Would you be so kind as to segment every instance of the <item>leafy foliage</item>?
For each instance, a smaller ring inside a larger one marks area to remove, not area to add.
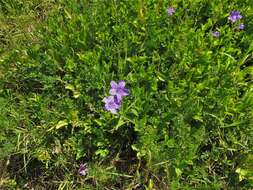
[[[252,58],[253,54],[252,31],[252,0],[220,1],[199,0],[179,1],[155,0],[141,1],[117,1],[61,0],[48,2],[43,4],[39,0],[29,4],[24,1],[4,1],[0,3],[2,12],[7,15],[15,14],[22,6],[24,11],[38,4],[47,8],[43,18],[29,38],[25,39],[10,50],[7,46],[0,60],[0,107],[1,111],[0,120],[1,127],[0,134],[1,168],[4,173],[1,177],[0,186],[18,188],[71,189],[249,189],[253,186],[253,168],[252,164],[253,154],[253,125]],[[108,95],[109,85],[112,80],[125,80],[131,95],[125,98],[118,115],[114,115],[104,110],[102,99]],[[243,16],[244,30],[237,29],[237,23],[231,23],[227,18],[231,10],[239,10]],[[88,175],[83,177],[77,174],[79,163],[88,163]],[[175,7],[175,13],[169,17],[166,10],[170,6]],[[210,34],[217,29],[221,34],[217,39]],[[15,39],[4,37],[4,40],[15,41]],[[35,38],[37,43],[30,43]]]

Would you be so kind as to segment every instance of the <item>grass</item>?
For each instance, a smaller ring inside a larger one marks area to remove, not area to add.
[[[122,1],[54,0],[14,1],[5,0],[0,2],[0,90],[0,171],[0,189],[166,189],[253,189],[253,125],[252,58],[253,54],[252,31],[253,6],[251,0],[219,1],[199,0],[179,1],[155,0]],[[104,109],[103,98],[109,95],[110,83],[112,81],[124,80],[130,92],[129,96],[124,97],[119,113],[115,115]],[[238,10],[244,18],[232,24],[227,18],[232,10]],[[81,163],[88,163],[88,175],[82,176],[77,172]],[[169,6],[175,7],[175,12],[171,17],[166,13]],[[220,37],[212,37],[212,31],[220,31]],[[240,23],[245,23],[245,29],[241,30],[237,28]]]

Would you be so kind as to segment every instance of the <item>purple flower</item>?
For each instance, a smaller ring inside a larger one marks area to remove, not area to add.
[[[83,164],[80,164],[80,166],[78,172],[80,175],[85,176],[87,174],[88,170],[87,163]]]
[[[246,26],[242,23],[238,26],[238,30],[239,29],[243,30],[245,27]]]
[[[216,32],[212,32],[212,36],[215,37],[219,37],[220,36],[220,32],[218,31],[214,31]]]
[[[121,100],[120,102],[117,98],[117,96],[110,96],[105,98],[104,97],[103,102],[105,102],[105,108],[106,110],[112,112],[110,113],[116,114],[118,109],[119,109],[121,105]]]
[[[242,16],[241,16],[239,11],[231,11],[229,18],[228,16],[229,21],[230,19],[232,23],[234,23],[238,20],[242,18]]]
[[[122,99],[122,97],[129,95],[129,90],[125,88],[125,81],[119,81],[118,85],[115,81],[111,81],[110,86],[111,84],[111,88],[109,92],[111,95],[116,96],[118,101],[120,102]]]
[[[125,81],[119,81],[117,84],[115,81],[111,81],[110,86],[111,84],[111,88],[109,92],[110,94],[111,95],[103,99],[103,102],[105,102],[105,108],[108,112],[109,111],[114,114],[117,114],[118,109],[120,108],[123,97],[129,95],[129,90],[125,88]]]
[[[171,16],[172,16],[175,11],[176,10],[172,7],[169,7],[167,10],[168,15]]]

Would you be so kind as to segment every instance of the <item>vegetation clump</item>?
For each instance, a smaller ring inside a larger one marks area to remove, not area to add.
[[[253,189],[253,90],[252,81],[253,43],[252,0],[186,0],[119,0],[96,1],[84,0],[0,0],[0,183],[0,189],[147,189]]]

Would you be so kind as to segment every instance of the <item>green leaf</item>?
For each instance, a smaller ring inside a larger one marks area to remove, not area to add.
[[[68,124],[67,120],[63,120],[59,121],[55,127],[57,129],[59,129],[68,125]]]

